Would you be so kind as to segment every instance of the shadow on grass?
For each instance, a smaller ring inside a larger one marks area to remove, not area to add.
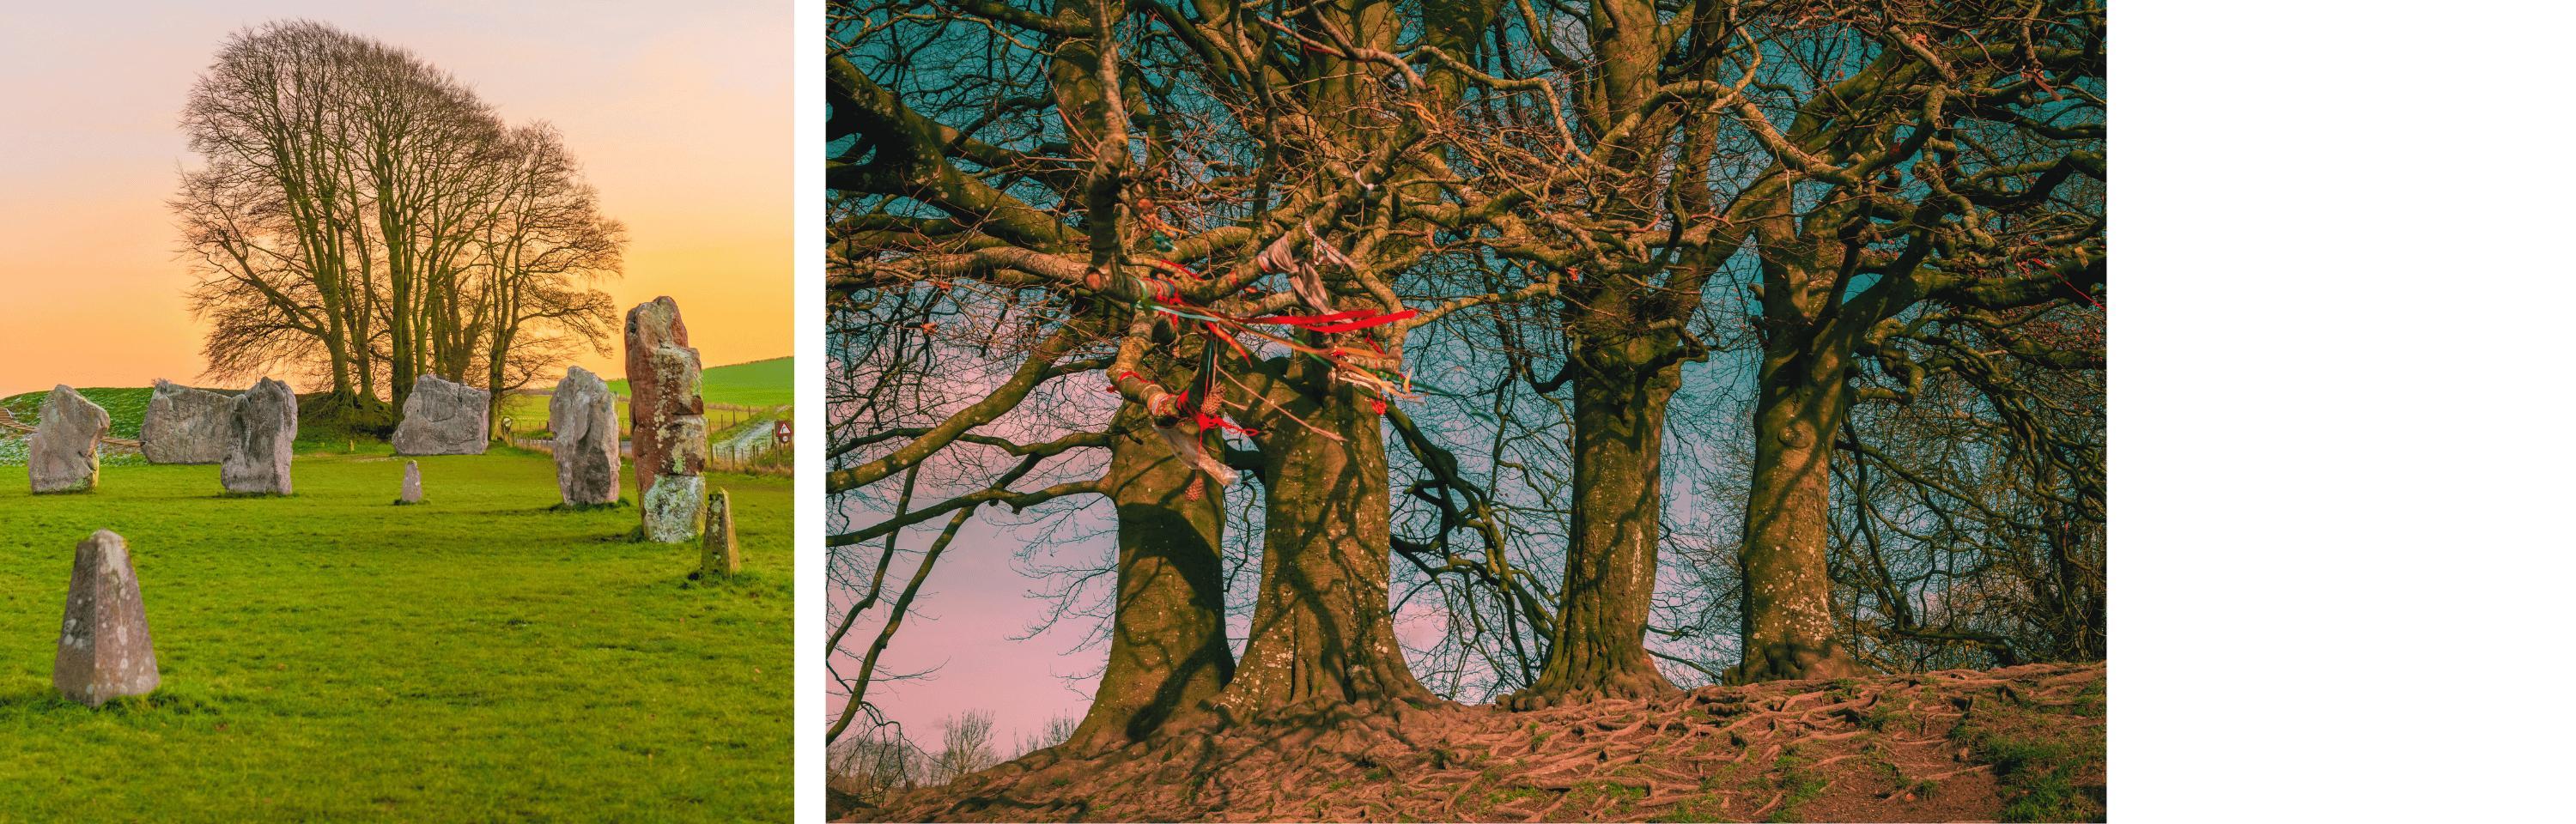
[[[775,588],[760,571],[746,570],[726,575],[714,575],[698,570],[690,572],[678,579],[679,589],[686,590],[736,591],[744,593],[753,598],[762,597],[762,593]]]
[[[544,512],[575,513],[628,509],[633,508],[634,504],[623,498],[612,502],[595,504],[557,503],[539,509]]]
[[[141,717],[204,715],[220,713],[221,709],[216,702],[187,688],[166,686],[146,695],[112,699],[95,708],[64,698],[49,687],[0,693],[0,718],[19,718],[59,715],[92,715],[108,717]]]

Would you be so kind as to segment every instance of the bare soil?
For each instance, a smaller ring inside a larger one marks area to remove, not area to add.
[[[1197,726],[1109,752],[1084,755],[1045,750],[945,785],[895,793],[883,806],[834,811],[841,821],[2093,821],[2105,818],[2106,667],[2096,662],[1702,688],[1658,698],[1601,701],[1523,712],[1486,705],[1403,706],[1387,712],[1271,723]]]

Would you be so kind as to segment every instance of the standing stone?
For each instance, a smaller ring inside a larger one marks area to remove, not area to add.
[[[489,444],[488,419],[490,392],[431,375],[423,375],[416,378],[414,387],[403,404],[403,416],[392,439],[396,455],[439,455],[484,454]]]
[[[155,380],[153,397],[148,402],[139,438],[146,461],[156,464],[212,464],[221,462],[231,439],[232,413],[235,399],[227,395],[178,385],[165,380]]]
[[[54,686],[64,698],[94,707],[119,697],[148,694],[158,687],[160,679],[139,586],[123,539],[115,532],[100,529],[79,544],[61,628],[53,677]]]
[[[666,474],[656,478],[655,483],[642,497],[643,520],[646,540],[663,543],[685,543],[699,538],[705,490],[704,480],[701,476]]]
[[[566,505],[599,505],[617,502],[620,492],[620,444],[613,397],[602,378],[581,367],[573,366],[558,384],[549,402],[549,415],[560,494]]]
[[[296,397],[285,383],[264,377],[236,400],[233,415],[233,436],[221,466],[221,479],[226,491],[237,494],[292,495],[291,467],[298,422]]]
[[[418,461],[407,461],[398,505],[414,505],[424,503]]]
[[[703,469],[707,454],[701,368],[697,351],[688,346],[687,332],[675,303],[666,296],[634,307],[627,315],[624,338],[630,390],[631,436],[646,539],[665,542],[685,542],[698,538],[704,500]]]
[[[656,428],[657,442],[661,447],[661,457],[653,468],[656,474],[702,475],[709,456],[709,447],[705,417],[701,415],[674,415],[663,420]]]
[[[729,492],[719,488],[710,495],[706,503],[704,532],[702,538],[703,555],[699,575],[728,576],[739,572],[740,564],[730,512]]]
[[[28,438],[28,471],[33,493],[79,492],[94,489],[100,467],[98,451],[101,439],[109,429],[110,419],[105,410],[66,385],[57,385],[40,405],[38,430]]]
[[[702,416],[695,349],[690,348],[687,330],[674,301],[666,296],[635,306],[627,315],[624,333],[625,362],[630,390],[631,437],[638,490],[650,490],[656,477],[669,465],[668,446],[662,441],[664,424],[675,416]]]

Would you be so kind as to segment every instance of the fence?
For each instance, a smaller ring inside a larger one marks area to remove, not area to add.
[[[709,470],[743,474],[788,476],[793,474],[792,449],[778,442],[772,434],[773,423],[789,416],[789,407],[754,407],[708,404],[706,410],[709,449],[706,466]],[[552,454],[551,434],[546,428],[524,432],[504,430],[501,434],[504,442],[516,447]],[[620,455],[632,460],[631,421],[620,415]],[[545,393],[527,393],[540,396]]]

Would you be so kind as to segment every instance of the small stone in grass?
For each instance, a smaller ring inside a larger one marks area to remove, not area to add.
[[[407,461],[402,485],[400,498],[396,501],[396,505],[415,505],[424,503],[419,466],[417,461]]]
[[[739,572],[740,562],[731,519],[729,492],[719,488],[707,498],[704,530],[701,540],[703,549],[701,566],[697,576],[729,576]]]
[[[98,530],[78,545],[58,643],[53,679],[57,691],[65,698],[95,707],[117,697],[148,694],[158,687],[160,680],[139,587],[123,538],[110,530]]]

